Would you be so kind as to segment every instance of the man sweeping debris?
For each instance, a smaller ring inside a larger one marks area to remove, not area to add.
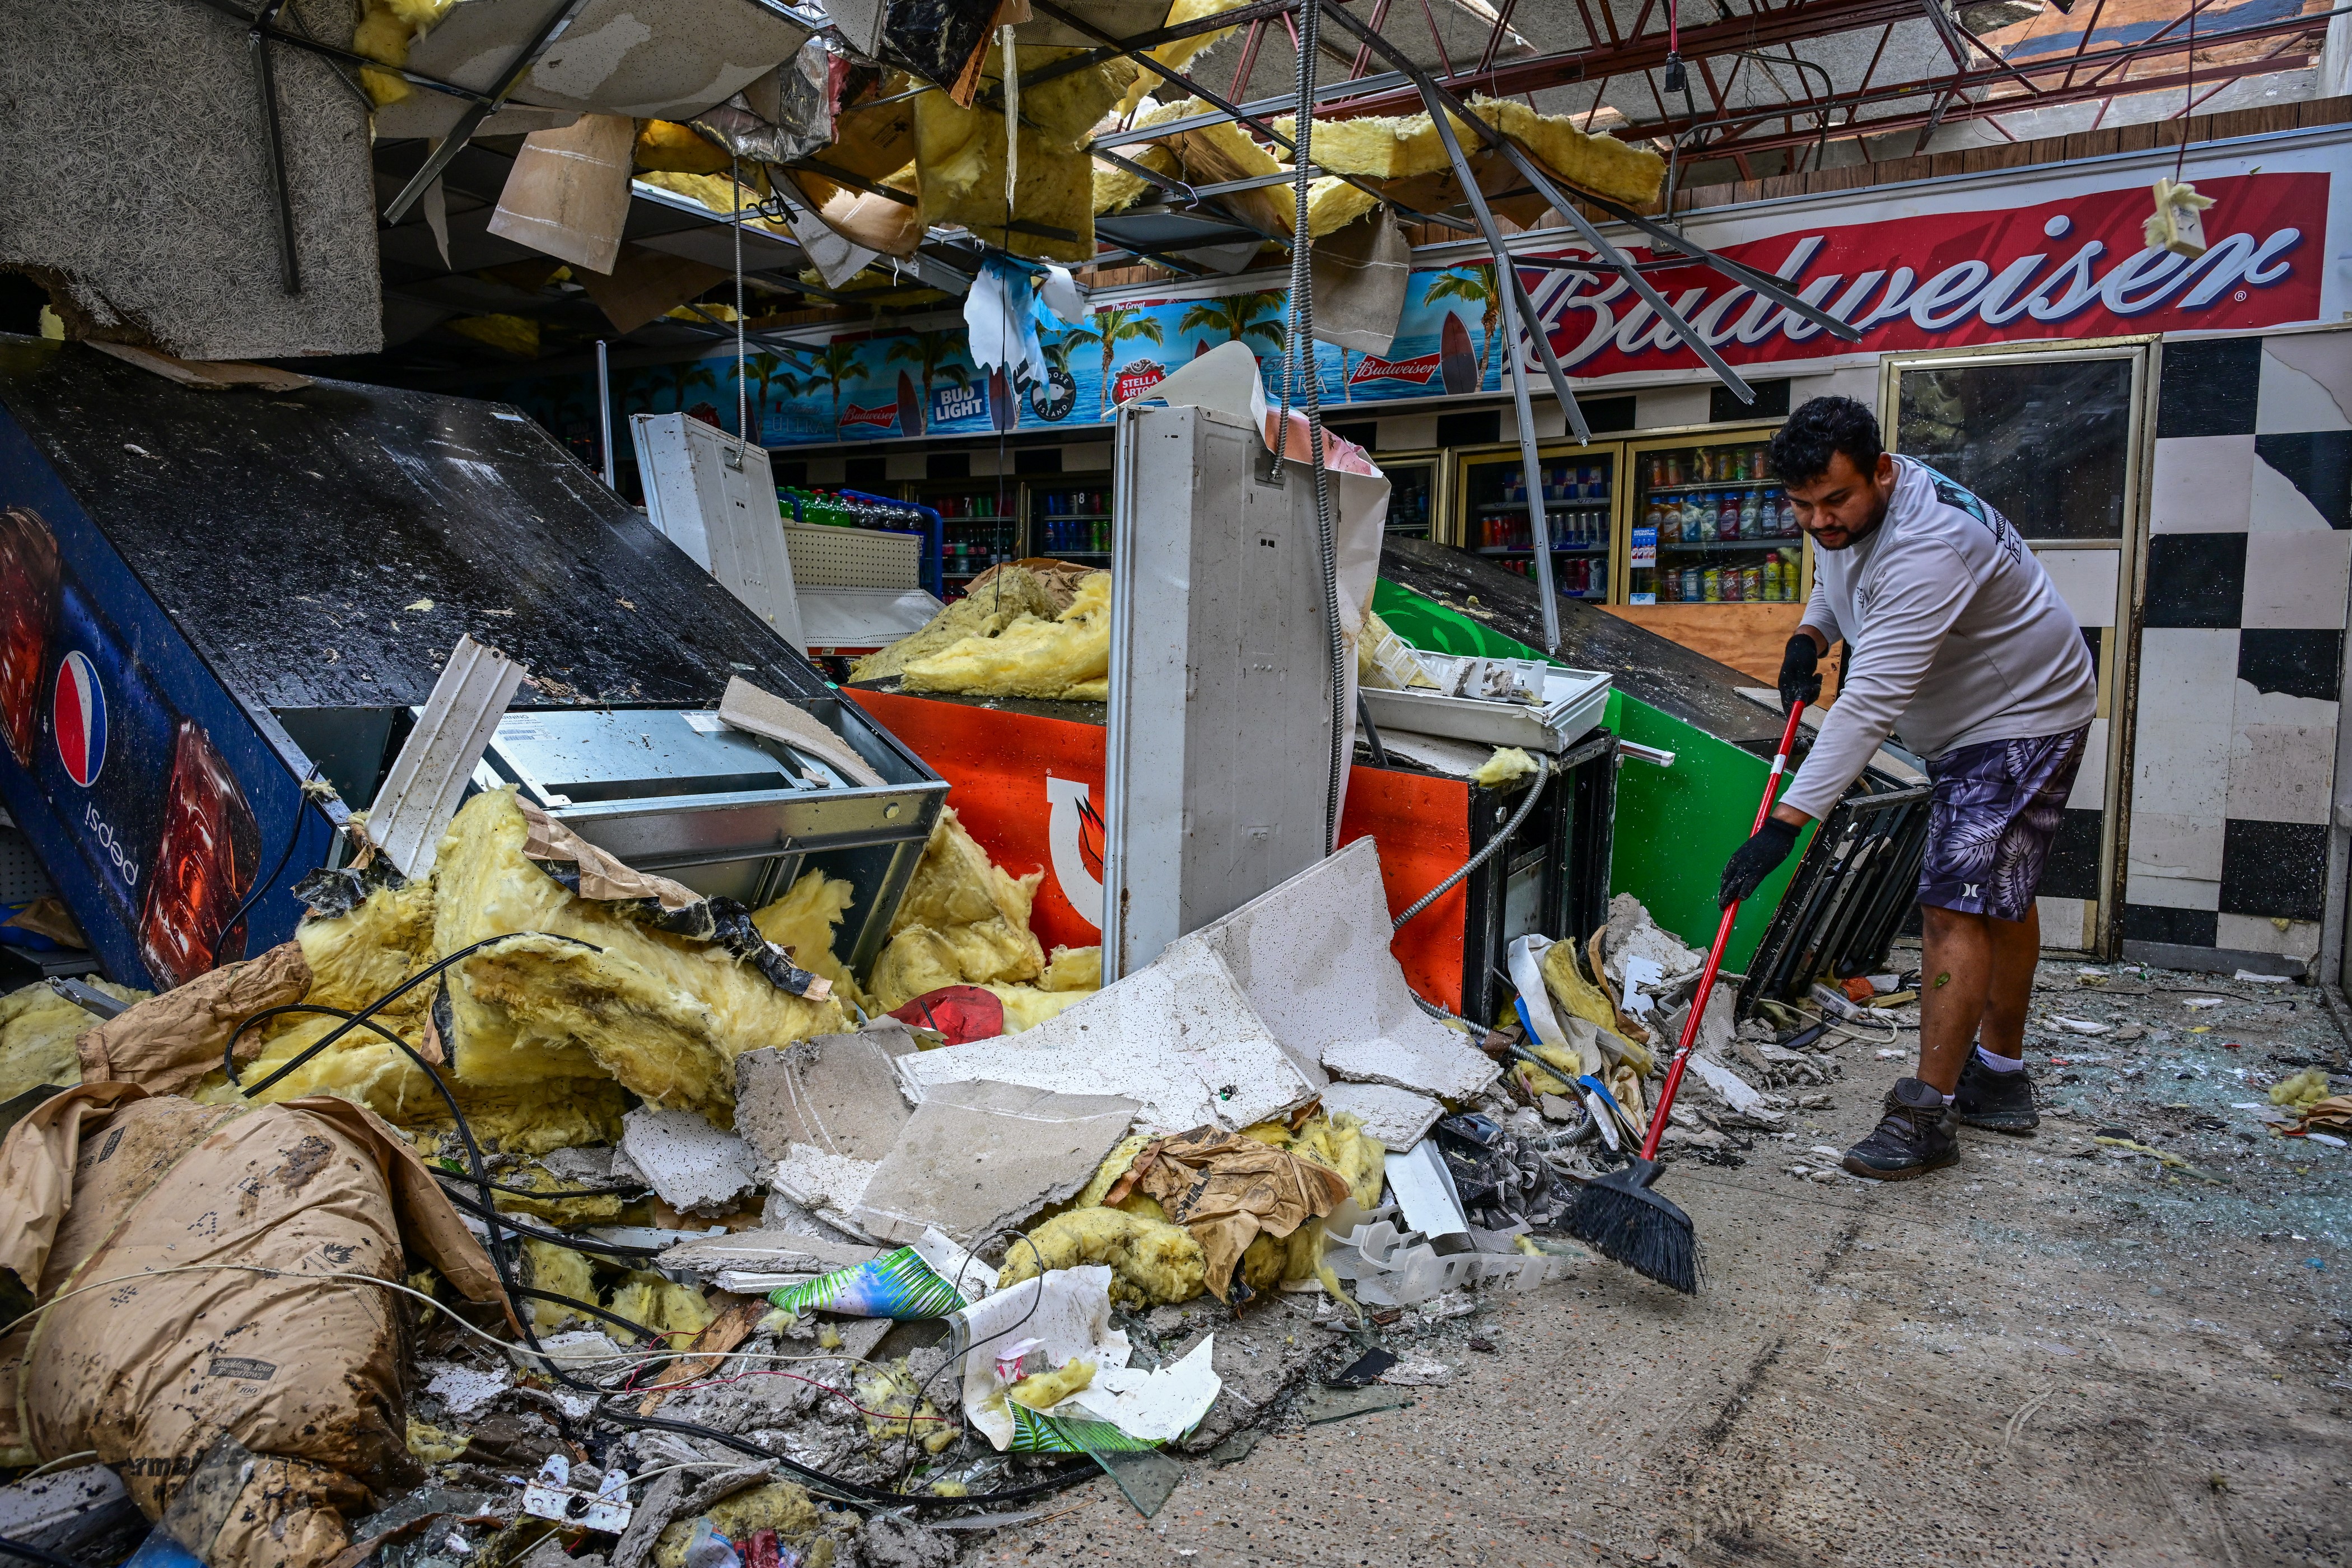
[[[1826,815],[1891,732],[1929,761],[1934,793],[1919,893],[1924,937],[1920,1062],[1888,1092],[1881,1124],[1843,1155],[1843,1168],[1865,1178],[1907,1180],[1958,1161],[1952,1119],[1995,1131],[2023,1133],[2039,1124],[2033,1088],[2022,1058],[2024,1026],[2040,943],[2034,896],[2095,714],[2095,676],[2080,627],[2035,558],[2000,512],[1923,463],[1885,452],[1875,417],[1855,400],[1833,396],[1807,402],[1773,438],[1769,456],[1806,532],[1819,547],[1814,586],[1799,632],[1790,639],[1778,682],[1784,704],[1819,697],[1818,659],[1841,638],[1849,649],[1839,697],[1781,803],[1725,867],[1719,897],[1726,905],[1746,897],[1787,857],[1803,826]]]

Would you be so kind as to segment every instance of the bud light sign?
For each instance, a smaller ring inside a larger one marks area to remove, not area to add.
[[[985,419],[989,410],[989,400],[984,383],[965,386],[945,386],[933,391],[929,419],[930,425],[940,426],[964,419]]]
[[[1719,253],[1779,276],[1804,300],[1862,331],[1855,344],[1700,265],[1654,270],[1646,276],[1706,342],[1738,363],[2033,340],[2259,328],[2316,319],[2330,176],[2315,171],[2201,179],[2198,188],[2217,202],[2203,216],[2210,248],[2197,259],[2147,247],[2140,231],[2152,200],[2144,183],[2011,209],[1904,215],[1899,251],[1890,247],[1886,221],[1800,229],[1774,237],[1716,246]],[[1521,270],[1562,368],[1583,377],[1699,363],[1696,354],[1614,274]]]

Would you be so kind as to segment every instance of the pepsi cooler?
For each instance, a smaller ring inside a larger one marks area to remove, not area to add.
[[[852,745],[913,808],[856,843],[811,844],[813,864],[841,855],[868,921],[894,909],[945,786],[769,628],[530,420],[502,405],[324,380],[293,392],[198,392],[89,347],[0,334],[0,795],[110,978],[165,989],[287,939],[302,912],[291,885],[333,856],[346,810],[369,801],[461,634],[503,649],[530,672],[515,710],[709,709],[736,675],[794,702]]]

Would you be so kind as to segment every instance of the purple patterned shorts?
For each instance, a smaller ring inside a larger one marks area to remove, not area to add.
[[[2024,920],[2031,909],[2063,811],[2086,750],[2086,726],[2059,735],[1997,741],[1956,749],[1928,763],[1933,787],[1928,831],[1918,896],[1919,903],[2013,921]]]

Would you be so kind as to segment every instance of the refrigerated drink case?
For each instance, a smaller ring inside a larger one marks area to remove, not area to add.
[[[1613,554],[1612,509],[1618,455],[1614,450],[1598,451],[1570,447],[1540,455],[1538,479],[1550,538],[1554,584],[1560,595],[1604,602],[1610,595]],[[1463,468],[1465,546],[1522,576],[1534,574],[1534,549],[1523,463],[1514,452],[1465,458]]]
[[[1769,471],[1768,438],[1760,432],[1727,440],[1699,440],[1635,450],[1628,461],[1633,479],[1628,602],[1637,605],[1667,604],[1795,603],[1806,593],[1803,540],[1791,505]]]

